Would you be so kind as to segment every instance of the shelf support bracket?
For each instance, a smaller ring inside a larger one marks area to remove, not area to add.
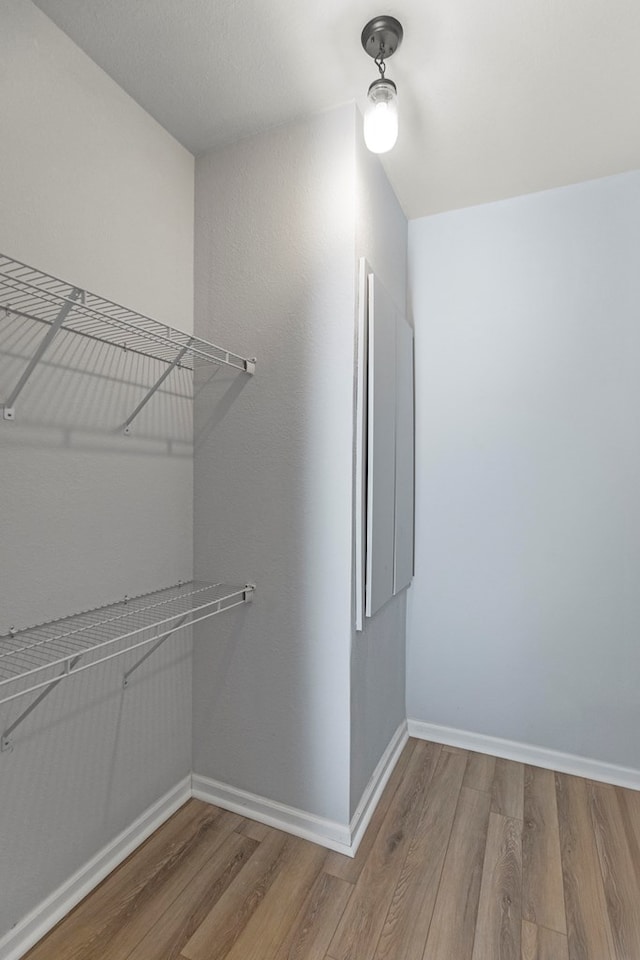
[[[3,406],[3,419],[12,422],[15,418],[15,403],[34,370],[51,344],[77,300],[84,294],[80,288],[73,288],[72,292],[43,338],[11,394]]]
[[[180,619],[176,625],[162,635],[142,657],[128,670],[123,675],[123,679],[122,684],[124,690],[128,687],[130,677],[141,665],[149,657],[171,636],[183,626],[184,626],[190,615],[186,615]]]
[[[64,669],[59,676],[50,683],[32,702],[18,717],[10,726],[6,728],[0,737],[0,752],[10,752],[14,749],[11,737],[14,732],[23,722],[40,704],[74,669],[81,658],[80,654],[66,663]]]
[[[190,615],[188,614],[183,617],[168,631],[162,634],[146,653],[128,670],[123,675],[122,685],[125,690],[128,686],[130,677],[141,665],[145,661],[154,653],[158,650],[161,645],[171,636],[185,625],[188,620]],[[252,602],[255,589],[255,584],[246,584],[243,593],[243,602]],[[221,612],[224,608],[221,606],[222,600],[217,603],[217,612]]]
[[[131,415],[128,417],[123,426],[123,431],[126,436],[130,434],[130,426],[133,421],[139,414],[166,379],[175,367],[179,365],[182,359],[187,352],[193,340],[189,340],[189,342],[179,353],[174,359],[147,393]]]

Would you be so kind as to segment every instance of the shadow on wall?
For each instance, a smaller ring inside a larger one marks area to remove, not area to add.
[[[61,330],[15,402],[15,422],[0,421],[0,542],[3,560],[0,582],[0,634],[56,619],[192,579],[193,558],[192,373],[175,368],[132,425],[130,437],[123,434],[123,424],[166,368],[165,363]],[[186,775],[191,767],[191,653],[190,630],[170,638],[137,672],[123,691],[122,674],[137,656],[133,653],[60,683],[13,734],[14,752],[0,752],[0,937]],[[0,402],[10,396],[47,329],[40,323],[0,312]],[[31,695],[0,707],[0,734],[34,701]]]
[[[124,691],[121,676],[134,656],[125,656],[63,683],[27,717],[15,734],[13,751],[0,753],[0,847],[3,857],[0,866],[0,935],[116,835],[189,770],[191,655],[189,632],[181,639],[174,638],[140,671],[138,679]],[[0,730],[6,729],[32,700],[27,697],[0,707]]]
[[[221,367],[217,367],[211,372],[210,364],[200,364],[196,363],[194,399],[203,405],[203,409],[210,411],[208,415],[199,419],[194,436],[194,448],[196,452],[202,449],[214,432],[216,428],[228,414],[237,398],[247,385],[249,379],[247,375]]]
[[[16,401],[16,423],[0,423],[2,444],[72,447],[77,450],[107,453],[190,457],[192,453],[192,374],[188,369],[175,368],[131,425],[131,436],[124,437],[123,424],[166,369],[166,363],[62,330],[58,335],[33,372]],[[0,401],[9,396],[46,333],[43,324],[9,313],[0,322]]]

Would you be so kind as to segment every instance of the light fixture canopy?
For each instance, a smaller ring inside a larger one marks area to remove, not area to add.
[[[393,81],[385,78],[386,61],[397,49],[403,39],[403,28],[398,20],[390,16],[379,16],[366,23],[361,35],[361,42],[365,52],[373,58],[381,76],[370,85],[367,96],[368,100],[364,120],[364,138],[368,149],[375,153],[385,153],[394,146],[398,133],[397,89]]]
[[[375,60],[384,60],[393,55],[402,42],[403,36],[403,29],[401,23],[395,18],[391,16],[378,16],[369,21],[363,29],[361,36],[361,42],[365,52]]]

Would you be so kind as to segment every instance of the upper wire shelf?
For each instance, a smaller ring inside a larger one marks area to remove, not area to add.
[[[64,330],[164,362],[168,366],[124,425],[127,434],[132,422],[175,366],[193,371],[196,361],[226,365],[250,374],[255,372],[256,358],[246,358],[217,345],[179,330],[38,270],[4,254],[0,254],[0,307],[13,314],[31,319],[46,325],[48,329],[18,383],[3,404],[4,420],[14,420],[14,405],[27,380],[59,331]]]
[[[44,690],[44,695],[62,680],[131,651],[154,644],[124,675],[124,687],[130,675],[151,652],[177,630],[203,621],[219,613],[252,600],[255,587],[251,585],[235,586],[219,583],[188,582],[61,619],[0,636],[0,705],[31,693]],[[6,749],[9,733],[18,725],[16,721],[3,735],[3,745]],[[33,708],[34,704],[19,718],[18,723]]]
[[[245,358],[209,342],[176,329],[42,272],[8,256],[0,254],[0,306],[9,311],[48,324],[53,324],[62,307],[70,306],[63,324],[63,329],[172,364],[183,349],[187,350],[179,361],[182,368],[193,369],[195,358],[215,364],[226,364],[251,373],[254,360]]]

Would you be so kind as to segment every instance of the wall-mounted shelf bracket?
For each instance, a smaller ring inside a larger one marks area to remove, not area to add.
[[[187,352],[190,344],[187,344],[174,359],[150,389],[138,405],[132,414],[128,417],[123,426],[123,431],[125,435],[130,435],[130,425],[157,391],[176,366],[180,366],[181,361]]]
[[[13,752],[13,744],[11,736],[14,732],[22,723],[57,686],[61,682],[74,670],[81,657],[79,656],[68,663],[60,674],[56,679],[51,681],[33,701],[16,719],[10,726],[6,728],[0,737],[0,752]]]
[[[132,667],[123,674],[123,680],[122,685],[125,690],[129,683],[129,677],[140,667],[142,663],[158,650],[161,645],[179,629],[185,624],[187,617],[184,617],[170,630],[161,635],[157,641],[151,647]]]
[[[2,418],[10,422],[15,419],[15,402],[36,366],[60,330],[119,348],[169,365],[122,427],[127,435],[130,425],[175,367],[194,371],[196,363],[226,365],[251,376],[256,370],[256,358],[245,358],[226,349],[134,311],[40,271],[8,256],[0,254],[0,308],[11,314],[45,324],[49,328],[15,388],[2,406]]]
[[[19,380],[7,400],[3,405],[3,419],[10,421],[15,420],[15,404],[23,388],[31,376],[36,367],[50,346],[76,302],[83,297],[83,290],[73,287],[68,297],[51,323],[49,328],[36,350]]]
[[[0,753],[12,750],[12,734],[47,696],[63,681],[97,665],[144,647],[150,647],[123,675],[123,687],[127,687],[131,674],[174,633],[254,599],[255,585],[234,586],[197,582],[183,583],[153,593],[131,598],[74,616],[22,630],[11,629],[7,635],[0,638],[0,705],[37,692],[37,696],[0,736]]]
[[[161,645],[180,628],[185,625],[188,618],[186,617],[181,620],[170,630],[162,634],[146,653],[130,668],[123,675],[123,682],[122,684],[125,690],[128,686],[130,677],[141,665],[146,660],[154,653],[158,650]],[[242,599],[238,602],[252,602],[256,585],[245,585]],[[216,605],[216,609],[212,610],[211,616],[225,609],[229,609],[229,604],[224,605],[226,598],[220,600]]]

